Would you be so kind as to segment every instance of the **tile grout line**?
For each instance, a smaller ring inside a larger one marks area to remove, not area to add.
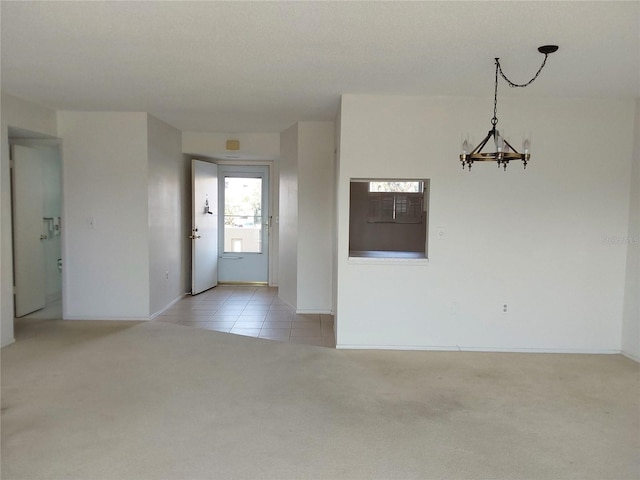
[[[257,338],[269,338],[261,336],[264,329],[279,330],[286,330],[289,334],[274,340],[285,341],[284,337],[287,336],[289,343],[306,343],[302,340],[315,340],[312,344],[325,346],[325,340],[333,344],[334,336],[333,331],[325,333],[324,323],[320,314],[313,314],[317,317],[308,323],[304,320],[297,324],[295,312],[289,307],[283,304],[274,303],[278,298],[276,292],[265,294],[257,286],[251,295],[236,295],[238,288],[226,293],[222,296],[206,296],[198,300],[185,299],[188,304],[194,303],[189,307],[185,308],[181,306],[172,313],[181,316],[183,311],[194,312],[209,312],[201,317],[195,316],[193,323],[198,328],[205,328],[210,323],[217,323],[215,315],[226,307],[236,310],[233,306],[237,306],[238,311],[228,314],[235,319],[229,322],[232,327],[219,330],[226,333],[241,334],[239,331],[233,332],[234,329],[241,330],[242,317],[265,317],[261,320],[246,321],[247,323],[254,322],[259,323],[259,327],[246,327],[245,334],[248,330],[257,331]],[[272,313],[282,315],[284,311],[284,316],[289,316],[292,320],[283,320],[290,326],[282,328],[276,327],[266,318]],[[292,335],[297,326],[298,332],[308,327],[321,327],[308,329],[319,334],[299,335]],[[216,304],[216,308],[194,308],[198,306],[203,307],[208,303]],[[252,312],[247,308],[256,308],[257,312]],[[279,305],[278,309],[273,309],[273,305]],[[259,300],[259,303],[252,303],[252,300]],[[176,323],[183,324],[192,322]],[[292,342],[293,339],[300,340]],[[197,318],[204,318],[202,321]],[[243,315],[246,311],[247,315]]]

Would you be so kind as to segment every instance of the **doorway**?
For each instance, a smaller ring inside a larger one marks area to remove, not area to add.
[[[14,287],[14,317],[24,317],[31,314],[41,318],[62,318],[62,207],[61,162],[59,144],[58,140],[10,137],[11,169]]]
[[[236,284],[269,284],[269,239],[271,224],[271,218],[269,212],[269,167],[265,165],[219,165],[218,169],[219,189],[219,248],[218,279],[219,283]]]

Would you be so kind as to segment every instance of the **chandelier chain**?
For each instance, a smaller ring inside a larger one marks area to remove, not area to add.
[[[494,109],[493,118],[491,119],[491,123],[494,129],[498,122],[497,115],[497,99],[498,79],[499,59],[497,58],[495,59],[496,63],[495,81],[494,96]]]
[[[538,77],[545,65],[547,60],[548,54],[545,53],[543,61],[539,69],[531,80],[523,84],[518,84],[511,81],[506,76],[503,72],[500,63],[496,58],[497,68],[501,76],[508,84],[511,88],[517,87],[521,88],[530,85]]]

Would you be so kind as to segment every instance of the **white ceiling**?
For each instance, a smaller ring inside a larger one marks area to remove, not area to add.
[[[299,120],[333,120],[341,93],[493,96],[494,57],[500,57],[506,74],[516,82],[525,82],[535,73],[543,57],[537,51],[538,45],[557,43],[561,49],[550,57],[540,78],[528,88],[514,91],[501,82],[501,95],[640,98],[640,2],[554,2],[481,2],[177,2],[71,2],[1,1],[1,74],[3,91],[56,109],[110,111],[146,111],[182,130],[222,132],[280,132]]]

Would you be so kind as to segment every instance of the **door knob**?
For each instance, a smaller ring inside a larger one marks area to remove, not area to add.
[[[48,238],[47,235],[40,235],[40,240],[44,240]]]
[[[190,235],[189,238],[192,239],[198,239],[202,237],[199,235]]]

